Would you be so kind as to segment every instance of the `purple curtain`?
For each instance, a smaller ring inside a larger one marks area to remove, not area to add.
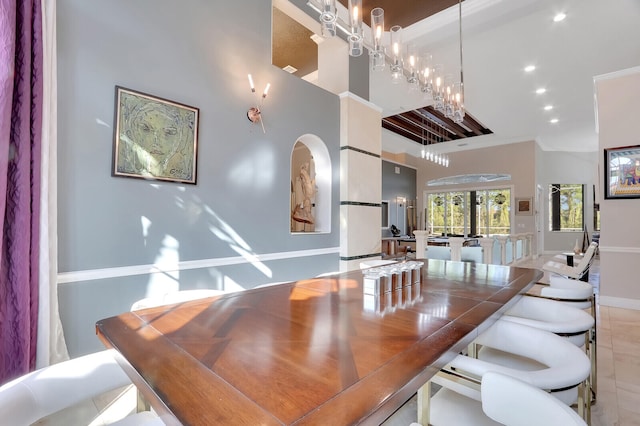
[[[40,169],[42,110],[42,25],[40,0],[0,0],[0,211],[2,220],[0,250],[0,384],[34,369],[35,365],[37,329],[40,190]]]

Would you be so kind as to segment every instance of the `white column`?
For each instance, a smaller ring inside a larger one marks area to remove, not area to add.
[[[482,248],[483,252],[483,261],[487,264],[491,264],[493,260],[493,249],[495,241],[494,237],[489,237],[485,238],[479,238],[478,241]]]
[[[506,263],[506,243],[509,237],[510,236],[504,235],[497,235],[496,238],[500,244],[500,251],[501,257],[500,255],[501,261],[500,265],[505,265]]]
[[[527,258],[531,258],[533,253],[532,252],[532,243],[534,235],[533,233],[526,233],[525,236],[526,240],[526,244],[525,244],[527,252]]]
[[[416,239],[416,258],[427,258],[426,251],[424,251],[428,249],[428,239],[429,231],[423,230],[414,230],[414,235]]]
[[[358,269],[361,259],[380,259],[381,245],[381,203],[382,181],[381,148],[381,112],[380,108],[348,92],[340,95],[340,147],[340,254],[341,258],[340,271]]]
[[[512,234],[510,235],[509,236],[509,241],[511,242],[512,246],[512,263],[516,262],[517,261],[521,259],[517,257],[517,242],[520,238],[520,234]]]
[[[460,237],[449,237],[449,244],[451,251],[451,260],[454,261],[461,261],[461,249],[464,242],[464,238]]]
[[[348,44],[339,37],[325,38],[317,36],[312,38],[318,45],[318,77],[317,82],[319,86],[335,94],[340,94],[349,90],[349,63]]]

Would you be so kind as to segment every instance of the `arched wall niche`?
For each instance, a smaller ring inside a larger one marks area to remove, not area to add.
[[[291,179],[290,230],[294,234],[327,233],[331,232],[331,178],[332,174],[330,157],[325,143],[317,136],[310,134],[306,134],[298,137],[292,149],[290,165]]]

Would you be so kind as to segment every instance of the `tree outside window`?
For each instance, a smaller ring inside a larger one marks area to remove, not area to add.
[[[551,184],[549,187],[550,198],[549,203],[550,231],[567,231],[582,232],[584,228],[584,205],[583,200],[584,190],[584,186],[580,184]]]
[[[510,216],[511,194],[508,188],[500,189],[489,189],[465,191],[442,192],[427,194],[426,212],[427,230],[432,234],[455,235],[483,235],[510,234]]]

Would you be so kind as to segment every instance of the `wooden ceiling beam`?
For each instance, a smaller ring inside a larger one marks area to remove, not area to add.
[[[409,111],[398,115],[402,118],[412,123],[430,134],[446,141],[449,141],[453,139],[446,130],[429,120],[425,118],[419,114],[413,111]]]
[[[408,131],[404,128],[398,125],[387,119],[382,119],[382,127],[397,134],[406,138],[414,141],[421,144],[424,144],[422,138]]]
[[[431,106],[427,106],[414,110],[405,112],[392,116],[386,117],[382,119],[382,127],[425,146],[450,141],[464,139],[476,136],[493,133],[490,129],[486,128],[472,116],[466,112],[463,122],[459,124],[448,118]]]
[[[384,128],[388,129],[417,142],[419,142],[423,145],[445,142],[449,140],[443,139],[442,135],[434,132],[427,132],[426,130],[411,123],[399,116],[393,116],[382,119],[382,124]]]
[[[468,127],[477,135],[492,134],[493,132],[489,129],[480,124],[475,118],[470,115],[471,114],[466,113],[464,118],[463,123]]]
[[[441,113],[434,108],[430,106],[416,110],[427,118],[432,120],[444,128],[448,130],[458,137],[453,137],[453,139],[466,138],[471,134],[465,129],[451,120],[447,118]]]

